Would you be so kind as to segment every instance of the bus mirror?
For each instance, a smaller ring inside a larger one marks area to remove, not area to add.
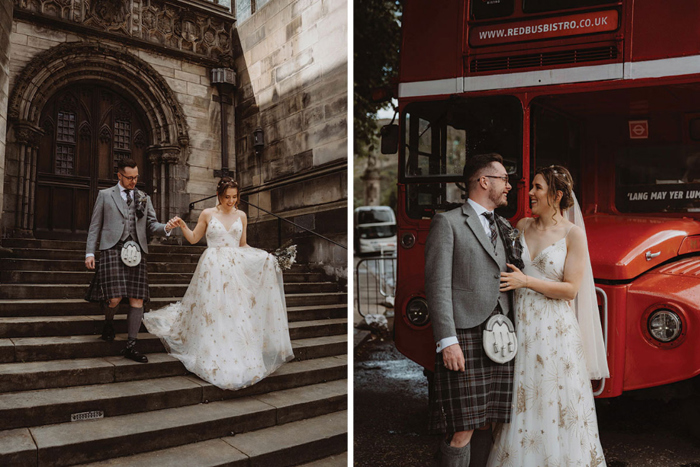
[[[381,154],[396,154],[398,151],[399,133],[399,129],[398,125],[394,124],[390,124],[382,127],[380,131],[381,137]]]

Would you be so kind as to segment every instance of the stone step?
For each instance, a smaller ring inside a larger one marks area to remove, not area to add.
[[[84,253],[86,248],[86,241],[69,241],[42,239],[31,239],[9,238],[3,240],[3,247],[13,249],[27,249],[68,250],[78,250]],[[196,245],[189,245],[186,241],[180,245],[162,244],[149,243],[148,247],[150,252],[155,253],[171,253],[181,251],[186,248],[188,252],[201,254],[206,248],[206,246]]]
[[[0,299],[25,299],[29,298],[40,299],[61,299],[84,298],[89,284],[73,284],[45,283],[43,284],[3,284],[0,288]],[[284,289],[287,294],[335,292],[339,289],[336,283],[330,282],[309,282],[305,283],[284,283]],[[187,282],[180,284],[149,284],[149,292],[152,297],[183,297],[189,285]]]
[[[34,271],[6,270],[0,272],[0,283],[7,284],[63,284],[67,285],[78,284],[89,284],[95,273],[87,270],[83,272],[61,271]],[[148,279],[150,284],[189,284],[192,278],[193,273],[148,273]]]
[[[10,363],[0,364],[0,393],[78,386],[173,376],[179,376],[189,374],[180,361],[164,353],[151,353],[147,355],[149,360],[148,364],[141,364],[119,356],[28,362]]]
[[[347,333],[337,335],[318,337],[292,341],[292,346],[296,360],[306,360],[338,355],[347,354],[347,348],[348,342]]]
[[[164,353],[150,353],[148,364],[137,363],[119,356],[59,360],[0,364],[0,393],[69,387],[130,381],[184,375],[189,374],[179,360]],[[347,368],[347,355],[340,355],[290,363],[277,370],[273,382],[290,377],[301,380],[295,366],[302,364],[308,374],[312,371],[323,373],[323,379],[317,381],[339,379],[345,377]],[[217,392],[216,387],[208,387],[203,383],[203,389],[209,397],[209,392]],[[256,387],[266,387],[270,384],[265,380]],[[212,400],[219,398],[214,394]]]
[[[94,273],[87,270],[83,259],[77,260],[54,260],[42,259],[20,258],[4,258],[0,266],[0,270],[9,271],[22,270],[26,271],[61,272],[86,272],[91,275],[89,281]],[[149,261],[147,267],[148,273],[193,273],[198,265],[194,263],[157,262]]]
[[[16,338],[8,339],[0,339],[0,363],[29,362],[78,358],[89,358],[113,356],[118,355],[125,345],[127,336],[123,334],[118,334],[113,342],[105,342],[94,335]],[[346,352],[347,333],[337,335],[298,339],[292,339],[292,345],[295,353],[296,361],[342,354]],[[138,338],[138,350],[144,353],[156,353],[165,351],[160,339],[148,333],[139,333]]]
[[[55,271],[43,270],[39,271],[19,270],[0,270],[0,283],[11,284],[44,284],[48,283],[63,284],[89,284],[93,277],[94,272],[86,270],[81,261],[81,271]],[[149,284],[189,284],[193,273],[148,272]],[[285,272],[283,278],[285,283],[327,282],[323,273],[295,273]],[[153,265],[149,262],[149,271]],[[161,265],[169,263],[153,263]],[[185,266],[193,266],[187,262]],[[27,260],[31,261],[41,261],[39,260]]]
[[[348,460],[347,451],[340,454],[334,455],[321,459],[307,463],[299,464],[298,467],[346,467],[350,465]]]
[[[153,467],[191,466],[206,467],[229,467],[268,466],[283,467],[297,465],[301,462],[308,462],[304,466],[319,467],[332,467],[347,466],[347,454],[342,452],[347,449],[347,411],[340,411],[316,417],[228,437],[161,450],[84,465],[84,467],[139,467],[147,465]]]
[[[348,330],[348,325],[347,318],[342,318],[338,319],[329,319],[308,321],[294,322],[289,323],[289,328],[290,336],[294,339],[301,339],[342,334],[347,334]]]
[[[191,405],[238,397],[242,397],[340,379],[345,379],[346,373],[336,369],[342,365],[335,361],[335,367],[317,369],[313,360],[301,362],[293,362],[285,365],[272,375],[253,386],[237,391],[222,390],[192,375],[155,378],[81,386],[65,387],[0,394],[0,430],[70,422],[72,414],[93,411],[102,411],[106,417]]]
[[[101,334],[104,321],[104,315],[75,315],[73,316],[7,317],[0,317],[0,338],[61,336],[78,335]],[[319,320],[334,318],[340,318],[346,316],[346,307],[342,305],[322,305],[313,307],[294,307],[288,309],[288,322],[293,322]],[[120,333],[126,333],[126,314],[115,315],[114,322],[116,331]],[[145,332],[145,327],[140,328]]]
[[[52,250],[37,248],[14,248],[12,258],[23,259],[63,260],[82,260],[84,263],[85,252],[77,250]],[[171,253],[157,253],[149,252],[147,257],[149,262],[197,263],[201,253],[194,252],[192,253],[180,251]]]
[[[81,299],[0,299],[0,317],[39,316],[74,315],[80,314],[91,315],[101,314],[99,303],[89,303]],[[286,295],[286,301],[287,307],[304,307],[347,303],[347,294],[343,292],[334,292],[332,293],[311,293]],[[145,305],[147,310],[157,309],[179,300],[179,297],[155,297]],[[119,306],[122,312],[126,312],[129,304],[125,301]],[[4,285],[0,288],[4,289]]]
[[[258,395],[227,400],[111,417],[95,420],[9,430],[0,433],[0,465],[8,465],[10,460],[20,465],[61,466],[92,462],[157,450],[234,435],[239,436],[244,433],[332,413],[345,409],[347,405],[347,379]]]

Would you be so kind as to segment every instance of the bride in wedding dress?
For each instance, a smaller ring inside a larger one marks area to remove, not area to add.
[[[184,236],[192,244],[196,243],[206,234],[207,248],[201,257],[185,295],[181,301],[145,314],[143,321],[148,331],[161,339],[170,354],[180,360],[189,371],[220,388],[235,390],[255,384],[273,372],[284,363],[294,358],[289,335],[285,299],[281,272],[275,270],[276,259],[265,251],[249,247],[246,243],[246,214],[237,209],[238,187],[235,181],[227,177],[219,182],[217,189],[219,204],[202,212],[194,230],[190,230],[182,219],[178,219]]]
[[[518,352],[515,357],[514,394],[511,423],[503,425],[497,436],[488,462],[488,466],[581,466],[596,467],[606,465],[599,437],[594,401],[590,380],[609,376],[583,222],[573,192],[573,181],[567,169],[559,165],[537,170],[530,193],[532,212],[537,218],[523,218],[517,225],[523,247],[524,267],[521,271],[511,265],[512,272],[502,273],[501,291],[515,290],[515,299]],[[576,225],[563,216],[567,210],[577,215]]]

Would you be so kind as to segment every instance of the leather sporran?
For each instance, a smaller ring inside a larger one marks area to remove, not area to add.
[[[503,364],[508,362],[514,358],[517,352],[517,339],[512,321],[506,316],[502,314],[495,314],[487,320],[483,334],[483,344],[486,355],[494,362]]]
[[[134,267],[140,264],[141,260],[141,251],[139,245],[134,241],[128,241],[123,244],[121,251],[121,260],[125,265],[130,267]]]

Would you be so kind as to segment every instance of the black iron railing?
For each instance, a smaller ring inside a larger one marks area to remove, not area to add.
[[[267,214],[271,215],[277,218],[278,230],[278,243],[281,244],[281,220],[327,241],[347,250],[347,246],[343,245],[320,234],[314,231],[296,223],[284,218],[265,209],[259,207],[252,203],[243,199],[239,199],[239,201],[244,203]],[[189,203],[189,209],[193,210],[196,203],[202,202],[216,197],[218,195],[214,195]]]

